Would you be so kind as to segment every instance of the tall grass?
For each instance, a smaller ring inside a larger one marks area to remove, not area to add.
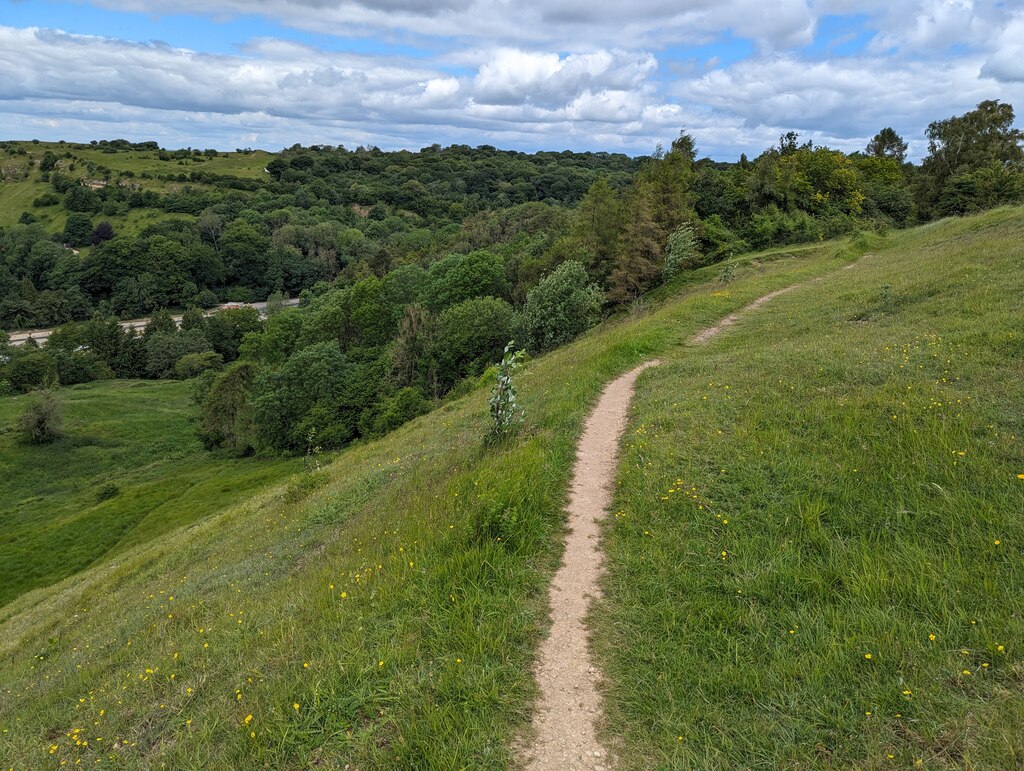
[[[855,266],[780,297],[703,347],[675,347],[638,393],[617,487],[616,510],[604,533],[609,569],[603,602],[592,612],[597,646],[607,679],[607,735],[618,743],[625,768],[1017,768],[1024,760],[1024,478],[1024,331],[1021,300],[1024,295],[1024,218],[1020,210],[1005,210],[893,236]]]

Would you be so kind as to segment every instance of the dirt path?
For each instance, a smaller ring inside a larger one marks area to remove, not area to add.
[[[542,695],[533,719],[534,743],[522,752],[523,765],[532,771],[563,771],[590,769],[597,771],[611,767],[606,751],[597,740],[596,728],[602,709],[597,685],[601,676],[590,659],[585,620],[591,599],[598,596],[602,565],[599,522],[610,508],[620,439],[626,427],[627,413],[637,377],[643,370],[661,363],[654,359],[607,384],[594,411],[589,415],[577,449],[568,508],[569,528],[563,562],[552,581],[550,595],[553,624],[548,638],[541,644],[535,674]],[[796,287],[792,286],[770,292],[694,336],[690,342],[701,344],[738,322],[741,316]]]
[[[606,767],[605,752],[597,740],[595,726],[601,707],[597,686],[598,674],[589,657],[585,619],[591,598],[598,595],[602,557],[599,547],[599,522],[610,506],[620,438],[625,428],[627,413],[637,377],[644,370],[659,363],[651,360],[606,385],[595,409],[588,418],[578,446],[568,508],[570,532],[568,536],[562,565],[552,581],[550,595],[553,623],[549,637],[541,646],[535,673],[542,693],[533,723],[536,735],[534,744],[526,754],[525,767],[539,771],[567,771],[571,769],[601,769]]]
[[[691,342],[695,344],[703,343],[715,336],[725,329],[736,324],[742,315],[750,311],[756,310],[769,301],[795,288],[795,285],[773,291],[755,300],[738,311],[727,316],[711,327],[704,329],[692,338]]]

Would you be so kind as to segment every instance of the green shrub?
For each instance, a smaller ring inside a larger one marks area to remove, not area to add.
[[[19,426],[22,439],[27,443],[39,445],[51,443],[60,439],[64,436],[60,406],[56,399],[48,392],[43,391],[37,394],[29,400],[25,410],[20,417]]]
[[[97,504],[113,498],[120,494],[120,487],[111,481],[102,485],[97,489],[96,496]]]
[[[213,351],[204,351],[206,352],[190,353],[183,356],[177,361],[174,368],[175,376],[179,379],[186,380],[194,378],[207,371],[218,370],[223,366],[223,358],[220,354]]]
[[[578,261],[570,260],[561,264],[528,293],[522,316],[522,325],[528,348],[533,352],[546,351],[569,342],[598,321],[603,297],[600,289],[591,282],[584,266]]]
[[[405,387],[383,401],[374,413],[371,430],[363,433],[381,436],[399,427],[405,423],[429,411],[431,405],[419,389],[414,387]]]
[[[683,270],[698,267],[701,263],[701,255],[693,226],[689,223],[683,223],[669,237],[665,268],[664,273],[666,279],[670,279]]]

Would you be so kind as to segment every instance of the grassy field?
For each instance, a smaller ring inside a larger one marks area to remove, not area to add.
[[[66,439],[45,447],[20,444],[16,431],[17,419],[29,397],[0,398],[0,465],[4,480],[0,506],[0,607],[30,589],[52,584],[128,547],[155,539],[251,495],[253,491],[301,468],[301,461],[269,461],[233,460],[204,452],[188,417],[194,412],[186,382],[107,381],[62,389],[56,393],[64,411]]]
[[[688,276],[635,314],[606,323],[574,344],[529,363],[517,380],[527,423],[520,437],[504,447],[485,447],[487,390],[480,389],[372,443],[349,449],[323,472],[305,473],[195,524],[130,548],[58,585],[24,595],[0,610],[0,755],[17,767],[60,768],[60,763],[132,768],[496,768],[513,766],[514,746],[527,739],[534,691],[530,665],[547,621],[546,587],[560,553],[567,485],[581,424],[605,382],[655,354],[668,362],[643,376],[618,496],[620,514],[607,531],[610,565],[607,600],[593,616],[603,665],[609,674],[609,735],[639,767],[885,767],[884,747],[906,763],[920,724],[894,722],[891,705],[929,706],[931,725],[945,727],[971,713],[958,728],[994,759],[1021,750],[1019,737],[994,738],[1020,711],[1018,640],[1020,528],[1010,516],[1022,503],[1011,472],[1020,446],[1003,436],[1016,391],[1005,364],[1021,344],[986,306],[969,308],[992,349],[971,371],[959,364],[931,396],[968,387],[968,371],[978,381],[968,404],[941,418],[936,407],[917,416],[917,394],[878,403],[863,431],[853,422],[870,390],[887,381],[858,340],[887,326],[892,347],[941,324],[953,298],[914,294],[918,280],[985,296],[1005,314],[1014,295],[1004,279],[1024,215],[1001,213],[871,241],[736,258],[733,282],[721,283],[722,265]],[[914,472],[892,464],[902,452],[935,452],[935,474],[972,474],[966,485],[941,475],[899,490],[900,496],[840,515],[839,500],[866,500],[880,492],[877,479]],[[820,277],[830,278],[779,299],[700,351],[687,346],[694,333],[769,291]],[[924,448],[926,419],[952,428],[979,415],[984,412],[983,433],[949,434],[951,447]],[[895,352],[890,366],[908,375],[940,373],[926,346],[906,363]],[[976,523],[968,541],[944,499],[974,504],[959,516]],[[683,481],[696,492],[711,515],[699,521],[681,495]],[[914,657],[933,632],[945,658]],[[907,696],[890,688],[904,661]],[[883,694],[888,701],[850,703],[851,694]],[[904,628],[915,601],[930,615]],[[1000,585],[981,598],[978,587],[989,572]],[[868,247],[875,253],[847,272],[840,269]],[[710,429],[703,435],[689,431],[702,414]],[[983,378],[982,360],[1003,373]],[[966,676],[944,668],[951,662],[973,672]],[[754,435],[738,430],[749,412]],[[827,554],[835,568],[818,573]]]
[[[592,615],[608,682],[608,736],[621,746],[625,766],[637,768],[907,768],[1019,768],[1024,760],[1024,478],[1024,252],[1024,219],[1019,209],[968,220],[948,221],[894,236],[852,268],[785,294],[703,347],[676,347],[639,392],[621,469],[615,515],[606,528],[609,570],[605,599]]]
[[[345,767],[499,767],[510,764],[512,740],[528,726],[534,687],[529,666],[546,623],[546,585],[559,554],[565,492],[581,422],[605,381],[653,353],[678,344],[706,324],[769,290],[840,266],[849,257],[828,246],[802,259],[785,259],[753,269],[725,295],[708,284],[642,318],[611,322],[572,346],[535,361],[521,374],[521,401],[530,418],[523,436],[508,448],[484,448],[487,417],[484,389],[423,417],[384,439],[345,451],[322,476],[308,474],[200,523],[128,551],[53,588],[21,597],[0,612],[0,755],[33,766],[63,760],[135,767]]]
[[[37,163],[48,150],[61,157],[59,168],[64,173],[76,177],[90,177],[87,164],[92,163],[109,168],[115,177],[122,172],[132,172],[135,176],[132,181],[143,189],[166,193],[189,184],[195,187],[206,187],[194,183],[170,182],[153,178],[141,178],[143,172],[151,175],[182,174],[189,175],[193,170],[244,178],[265,178],[264,167],[275,155],[259,150],[250,153],[222,153],[213,158],[197,157],[184,160],[160,160],[156,151],[125,151],[109,154],[97,148],[68,144],[23,141],[7,143],[13,148],[25,150],[26,155],[9,155],[0,149],[0,166],[7,174],[0,174],[0,227],[10,226],[16,223],[23,212],[29,212],[49,228],[56,231],[63,228],[67,213],[61,205],[34,208],[32,202],[39,196],[53,190],[49,183],[42,181]],[[133,210],[122,216],[95,215],[94,220],[107,219],[121,232],[137,232],[152,221],[170,216],[155,210]],[[62,158],[67,151],[75,155],[74,159]],[[189,215],[175,214],[174,216],[188,219]],[[68,168],[71,163],[75,163],[75,169]]]

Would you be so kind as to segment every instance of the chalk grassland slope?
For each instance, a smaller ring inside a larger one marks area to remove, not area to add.
[[[161,536],[247,497],[252,491],[301,468],[301,461],[261,461],[232,459],[205,452],[196,438],[189,384],[180,382],[106,381],[61,389],[56,395],[62,406],[66,438],[49,446],[31,446],[18,441],[17,421],[29,397],[0,398],[0,605],[33,588],[49,585],[94,563],[103,556]]]
[[[417,420],[382,440],[346,450],[328,470],[326,483],[318,487],[303,476],[179,532],[169,533],[50,588],[25,594],[0,611],[0,755],[18,765],[59,767],[60,761],[144,768],[346,767],[501,767],[510,763],[514,738],[528,729],[534,690],[530,667],[547,616],[546,585],[558,559],[567,483],[582,421],[606,381],[690,337],[698,330],[767,292],[838,268],[852,257],[842,245],[829,244],[796,258],[737,263],[738,279],[725,289],[716,281],[720,265],[691,278],[700,285],[638,317],[605,324],[576,343],[530,363],[519,377],[520,401],[529,416],[523,435],[506,447],[484,448],[488,419],[483,389]]]
[[[212,158],[194,156],[179,163],[179,159],[159,160],[157,150],[125,150],[110,154],[95,148],[82,149],[79,145],[53,143],[11,142],[7,146],[25,150],[26,155],[9,155],[0,149],[0,227],[14,225],[23,212],[29,212],[50,228],[56,230],[62,229],[68,214],[61,205],[34,207],[32,202],[42,194],[54,192],[51,185],[41,180],[37,163],[48,150],[61,158],[60,170],[64,173],[77,178],[93,178],[86,167],[89,162],[109,168],[114,174],[131,171],[135,176],[130,180],[142,189],[165,193],[188,186],[205,189],[210,186],[189,182],[172,182],[156,179],[155,175],[186,174],[197,171],[249,179],[267,177],[264,168],[274,155],[261,150],[248,153],[224,153]],[[168,215],[151,209],[138,209],[119,216],[94,215],[94,220],[109,219],[118,231],[133,232],[164,217],[190,218],[187,214]],[[67,151],[76,156],[74,171],[68,168],[70,161],[62,157]],[[152,178],[141,178],[142,173],[151,174]],[[35,164],[28,168],[30,160]]]
[[[1024,217],[1020,210],[1000,210],[977,218],[942,222],[894,236],[858,264],[777,298],[705,345],[675,348],[639,391],[622,463],[615,513],[605,530],[609,573],[604,600],[592,615],[607,683],[607,737],[614,737],[626,768],[1017,768],[1024,758],[1024,483],[1024,261]]]

